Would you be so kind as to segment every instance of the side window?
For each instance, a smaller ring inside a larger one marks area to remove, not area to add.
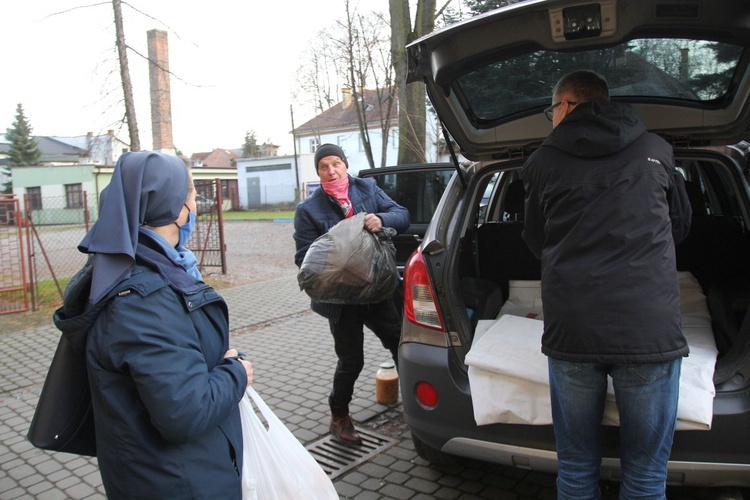
[[[525,194],[520,175],[520,169],[492,173],[483,171],[483,177],[479,182],[478,192],[482,194],[474,202],[478,204],[476,221],[478,226],[487,223],[492,223],[512,221],[522,221],[524,217],[524,202]]]
[[[214,181],[199,181],[194,182],[195,187],[197,196],[210,200],[214,200],[216,197],[214,190]],[[226,191],[222,191],[222,195],[224,195]]]
[[[738,180],[743,174],[739,166],[728,158],[706,159],[677,159],[677,167],[686,177],[685,187],[691,206],[694,219],[703,216],[724,217],[733,219],[743,225],[746,229],[750,227],[743,205],[741,192],[742,188]]]
[[[486,186],[482,190],[482,197],[480,198],[478,210],[477,222],[478,226],[492,219],[490,211],[490,206],[493,192],[497,182],[498,173],[494,173],[486,182]]]
[[[42,206],[41,187],[37,186],[38,187],[26,187],[26,193],[28,194],[29,206],[30,210],[41,210]]]
[[[444,170],[426,170],[407,172],[401,172],[375,176],[376,182],[392,199],[409,210],[412,224],[425,224],[429,223],[447,184],[454,172],[451,167]]]
[[[82,190],[82,186],[79,182],[78,184],[66,184],[65,186],[66,208],[83,208]]]

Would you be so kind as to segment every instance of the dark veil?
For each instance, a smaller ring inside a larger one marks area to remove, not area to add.
[[[99,218],[78,246],[80,252],[93,254],[93,276],[89,298],[91,303],[96,303],[119,282],[128,277],[135,260],[139,229],[144,224],[155,227],[167,225],[177,220],[188,193],[189,181],[187,167],[183,161],[176,156],[153,152],[133,152],[123,154],[118,161],[110,183],[101,193]]]

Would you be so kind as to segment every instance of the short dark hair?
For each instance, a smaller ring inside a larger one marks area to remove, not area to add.
[[[572,94],[577,102],[609,102],[609,90],[607,82],[604,77],[592,71],[586,70],[578,70],[565,75],[558,81],[553,90],[553,96],[562,93],[567,93]]]

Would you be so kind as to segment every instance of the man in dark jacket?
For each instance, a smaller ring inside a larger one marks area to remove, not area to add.
[[[298,205],[295,215],[295,228],[294,239],[296,244],[295,263],[300,267],[311,244],[340,221],[362,211],[366,213],[364,225],[367,230],[374,233],[387,226],[401,232],[409,227],[409,211],[395,202],[370,179],[355,178],[348,175],[348,163],[342,148],[333,144],[323,144],[315,151],[314,163],[322,185],[311,196]],[[329,401],[332,417],[329,430],[340,440],[350,444],[360,444],[361,440],[353,425],[349,410],[355,383],[364,365],[363,344],[364,340],[363,325],[372,330],[396,362],[398,345],[400,338],[401,314],[391,299],[380,303],[360,305],[346,305],[312,302],[311,306],[314,311],[328,319],[338,360]]]
[[[623,480],[620,494],[628,498],[664,498],[667,467],[675,426],[681,359],[689,353],[681,328],[680,302],[674,248],[689,232],[691,212],[681,174],[676,171],[671,145],[648,131],[630,107],[609,101],[607,81],[591,71],[579,71],[563,76],[553,90],[552,105],[544,111],[553,123],[553,131],[523,167],[523,180],[526,192],[524,241],[541,261],[544,322],[542,352],[548,356],[552,411],[558,454],[558,498],[597,499],[601,457],[600,432],[608,375],[612,378],[620,417],[620,445]]]

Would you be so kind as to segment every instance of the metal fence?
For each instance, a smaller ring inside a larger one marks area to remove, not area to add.
[[[77,251],[78,245],[95,221],[98,212],[96,196],[84,192],[75,204],[69,198],[64,196],[43,198],[42,203],[36,204],[27,195],[24,204],[26,211],[26,225],[30,234],[30,241],[28,259],[35,290],[34,297],[38,296],[40,282],[72,277],[85,263],[88,256]]]
[[[20,209],[18,200],[10,196],[0,195],[0,314],[26,311],[29,307],[27,279],[24,256],[24,233],[19,222]]]
[[[78,251],[78,245],[97,218],[98,208],[96,196],[83,192],[76,199],[66,196],[37,199],[25,196],[23,214],[19,207],[19,200],[9,197],[0,199],[0,254],[2,261],[0,268],[0,313],[27,310],[29,298],[32,308],[36,309],[40,295],[51,290],[58,295],[61,304],[66,279],[71,277],[85,265],[88,255]],[[204,192],[211,192],[213,197],[203,199],[194,231],[186,246],[196,254],[201,270],[210,267],[220,267],[222,273],[226,273],[226,265],[221,196],[221,191],[211,186],[204,186]],[[10,213],[13,217],[7,222]],[[217,181],[207,181],[211,184]]]

